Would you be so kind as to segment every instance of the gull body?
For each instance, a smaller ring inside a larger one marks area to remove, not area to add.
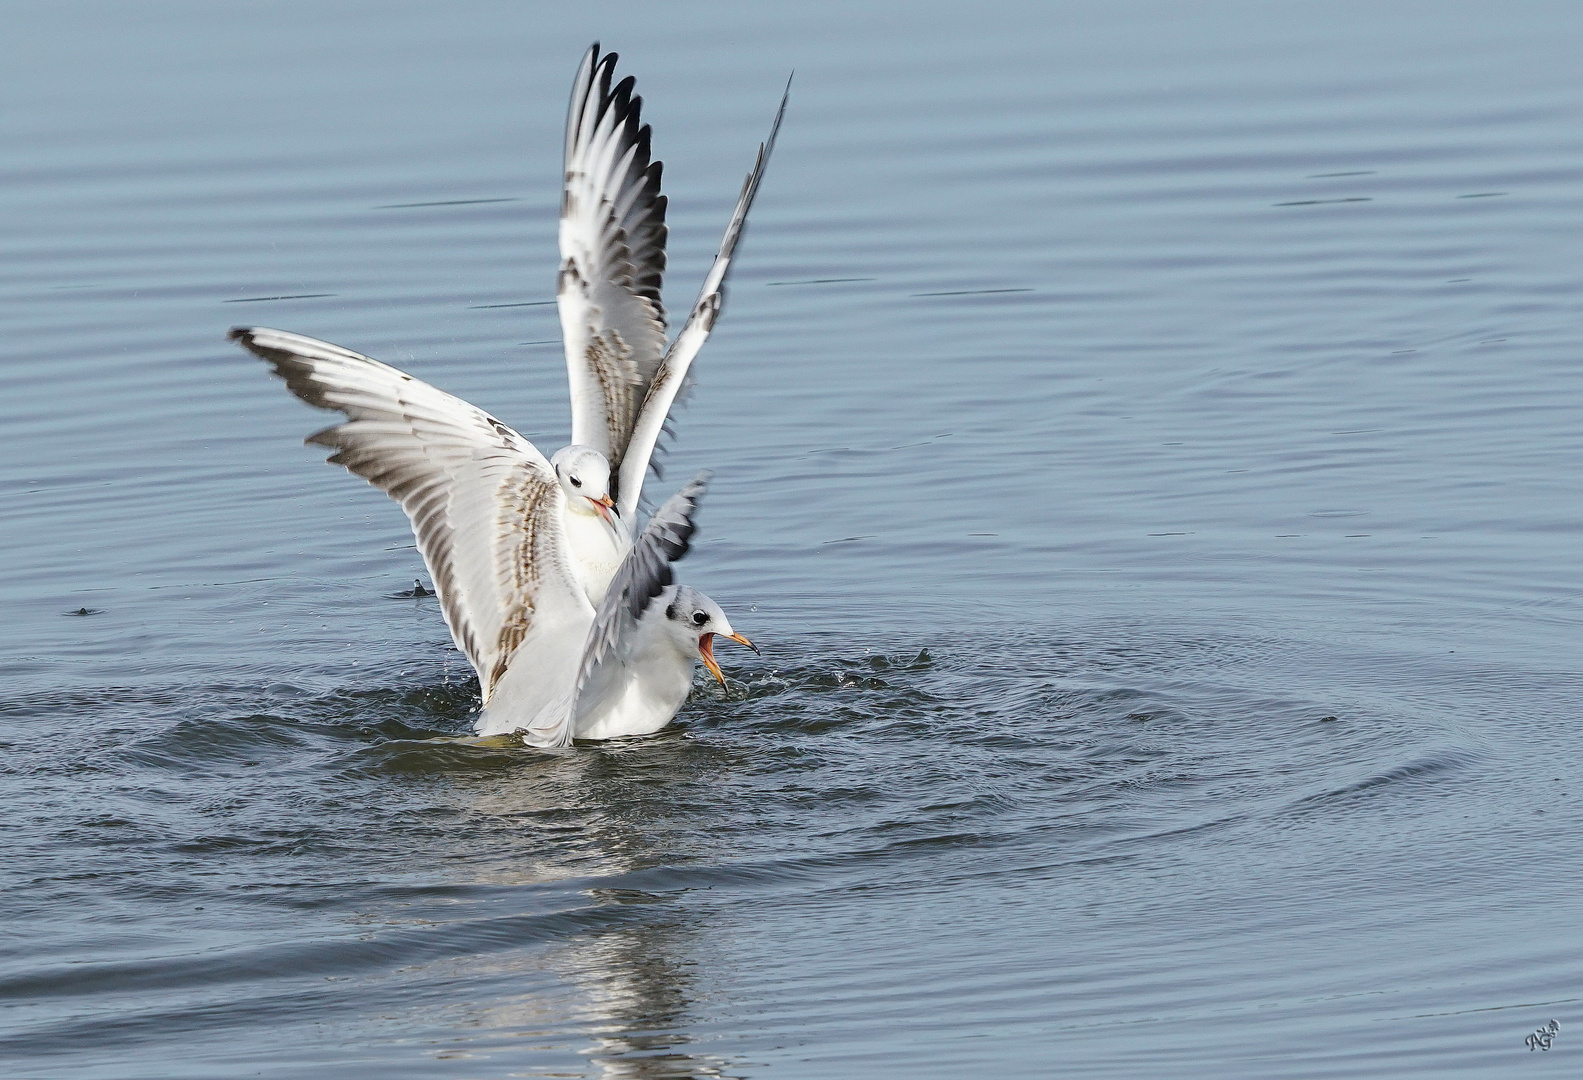
[[[236,328],[230,336],[273,366],[292,392],[309,404],[342,412],[348,420],[310,436],[308,441],[335,450],[329,460],[363,477],[398,501],[407,514],[454,640],[478,674],[483,707],[476,729],[480,735],[518,733],[530,746],[566,746],[576,737],[603,738],[650,733],[668,724],[690,689],[693,661],[700,659],[724,683],[708,646],[717,632],[752,646],[731,628],[722,610],[696,590],[674,586],[672,563],[687,554],[706,477],[702,473],[660,507],[626,551],[597,605],[591,600],[569,538],[567,501],[584,502],[565,465],[559,471],[521,435],[488,414],[395,368],[328,343],[266,328]]]
[[[624,530],[606,520],[596,512],[569,505],[562,518],[567,533],[569,549],[575,561],[578,578],[591,604],[597,607],[606,594],[609,584],[630,544]]]
[[[561,517],[578,577],[591,604],[597,607],[602,600],[621,560],[632,543],[624,526],[610,513],[614,505],[608,494],[609,470],[607,461],[600,452],[590,447],[574,444],[563,448],[551,458],[551,466],[566,497],[565,510]]]
[[[654,598],[640,621],[630,648],[630,658],[625,665],[605,667],[583,690],[575,722],[576,738],[597,739],[652,733],[666,726],[690,694],[695,664],[701,660],[724,682],[712,657],[712,638],[717,635],[748,643],[733,630],[725,614],[714,601],[688,585],[670,586]]]
[[[533,746],[566,746],[574,737],[605,738],[658,731],[686,698],[696,659],[725,681],[709,650],[716,633],[749,644],[702,593],[673,585],[671,563],[686,553],[703,478],[687,484],[635,533],[642,487],[673,405],[691,380],[691,366],[722,309],[730,266],[785,112],[786,97],[744,183],[720,247],[687,319],[669,344],[660,290],[666,258],[665,199],[631,77],[611,86],[616,54],[601,55],[597,43],[585,55],[574,85],[567,121],[557,297],[571,390],[572,442],[548,460],[523,436],[477,408],[376,360],[317,339],[266,328],[235,328],[230,337],[271,364],[293,393],[310,405],[343,412],[348,420],[307,440],[335,450],[330,458],[395,498],[408,515],[453,638],[478,673],[483,704],[478,733],[518,732]],[[683,625],[676,613],[709,622]]]
[[[713,675],[725,682],[712,655],[712,638],[721,635],[751,646],[746,638],[736,633],[718,604],[691,586],[669,585],[651,599],[621,648],[622,656],[594,667],[577,695],[570,719],[574,739],[599,740],[654,733],[666,727],[692,691],[694,667],[702,659]],[[545,693],[544,684],[526,666],[515,672],[509,669],[478,723],[479,735],[506,734],[520,729],[520,717],[535,709],[538,698]]]

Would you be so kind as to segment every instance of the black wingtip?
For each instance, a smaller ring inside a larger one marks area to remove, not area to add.
[[[792,79],[789,75],[768,139],[762,147],[763,155],[763,161],[767,164],[768,157],[772,152],[788,105]]]
[[[237,326],[230,329],[227,334],[228,340],[237,341],[242,341],[253,333],[254,327]]]

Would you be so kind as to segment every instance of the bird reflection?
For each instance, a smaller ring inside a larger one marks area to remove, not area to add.
[[[587,991],[591,1016],[604,1019],[590,1028],[596,1045],[589,1050],[590,1060],[599,1066],[602,1077],[638,1080],[677,1080],[694,1077],[738,1077],[723,1059],[685,1052],[689,1038],[683,1030],[691,1020],[692,965],[681,958],[690,933],[679,925],[671,924],[612,932],[574,946],[559,958],[569,962],[565,973]]]
[[[479,1026],[542,1037],[554,1029],[588,1040],[576,1049],[606,1077],[648,1080],[739,1076],[730,1062],[715,1055],[687,1052],[694,1016],[700,928],[671,891],[645,891],[646,880],[622,888],[621,877],[697,861],[699,837],[710,833],[695,785],[733,765],[731,752],[675,733],[545,754],[490,780],[489,789],[474,792],[471,811],[509,829],[507,858],[473,876],[478,885],[541,885],[562,881],[588,898],[591,928],[548,948],[495,956],[496,963],[530,967],[538,982],[548,969],[562,984],[549,1001],[539,992],[492,1002],[473,1014]]]

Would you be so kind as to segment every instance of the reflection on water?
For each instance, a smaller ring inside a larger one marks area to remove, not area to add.
[[[722,1057],[689,1054],[686,1028],[694,1019],[689,992],[695,992],[689,970],[697,964],[687,958],[687,939],[695,932],[657,920],[640,929],[615,931],[589,942],[576,944],[549,959],[587,994],[587,1014],[594,1045],[587,1051],[600,1076],[638,1080],[673,1080],[684,1077],[740,1077]]]
[[[610,809],[634,802],[629,764],[663,776],[667,766],[684,763],[666,750],[682,745],[675,732],[656,739],[633,740],[634,745],[544,753],[548,760],[512,769],[508,782],[493,784],[470,805],[473,814],[491,817],[496,825],[555,842],[533,846],[536,858],[515,858],[474,879],[478,884],[498,887],[563,883],[575,889],[592,907],[613,911],[631,909],[631,917],[614,916],[613,925],[506,963],[488,964],[492,979],[511,980],[519,964],[535,972],[553,972],[566,987],[548,1011],[542,993],[521,994],[462,1009],[461,1026],[530,1040],[570,1027],[582,1036],[576,1049],[598,1068],[594,1075],[642,1080],[738,1076],[722,1057],[687,1054],[693,970],[698,964],[689,943],[706,929],[690,925],[674,903],[674,889],[655,892],[597,882],[617,882],[684,858],[666,849],[644,823],[671,815],[649,782],[641,814],[611,814]]]

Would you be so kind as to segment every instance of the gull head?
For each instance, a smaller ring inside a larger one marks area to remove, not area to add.
[[[734,640],[758,653],[758,649],[749,639],[733,630],[723,610],[713,600],[690,586],[677,586],[665,609],[666,630],[681,652],[690,658],[700,659],[713,676],[724,686],[726,680],[712,653],[713,638],[718,635]]]
[[[614,526],[615,504],[609,493],[610,469],[607,458],[597,449],[584,445],[572,444],[556,452],[551,461],[559,483],[573,509],[586,513],[596,512]]]

